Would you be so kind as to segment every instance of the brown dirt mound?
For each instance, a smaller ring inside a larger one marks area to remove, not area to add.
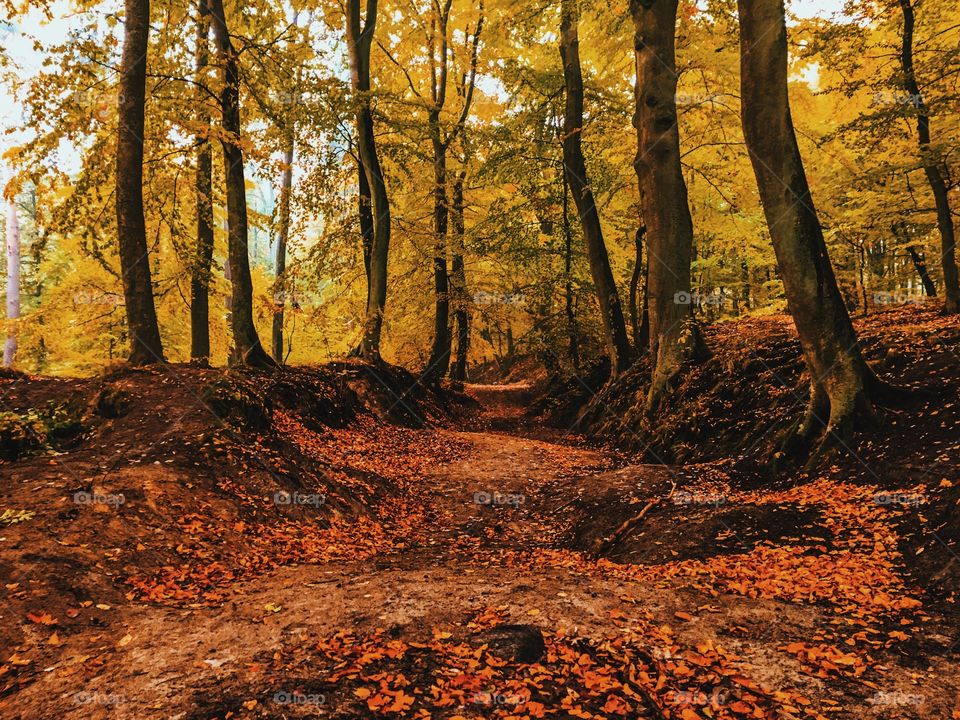
[[[285,563],[323,561],[339,556],[362,557],[390,539],[388,522],[403,523],[408,517],[398,505],[408,478],[423,470],[423,443],[435,441],[414,430],[445,419],[450,400],[418,385],[412,375],[396,367],[349,362],[320,367],[241,373],[173,365],[145,369],[115,368],[96,378],[86,380],[19,376],[1,380],[8,422],[19,417],[27,443],[13,455],[17,461],[0,463],[0,572],[6,586],[8,617],[34,617],[39,625],[54,621],[63,637],[71,633],[78,607],[95,616],[126,598],[176,605],[202,605],[222,601],[228,584]],[[24,641],[22,623],[6,622],[0,630],[0,646],[12,649]],[[0,695],[26,680],[15,675],[0,678]],[[378,453],[391,454],[397,467],[378,466]],[[457,452],[452,443],[437,449],[441,457]]]

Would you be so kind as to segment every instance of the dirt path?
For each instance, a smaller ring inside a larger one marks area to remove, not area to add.
[[[483,407],[465,430],[424,430],[469,446],[459,459],[436,467],[422,482],[422,502],[432,520],[427,543],[360,562],[289,566],[233,587],[228,602],[217,608],[175,609],[132,603],[104,611],[103,629],[64,638],[58,661],[45,668],[40,678],[0,706],[3,718],[114,718],[293,717],[365,717],[347,709],[353,693],[324,684],[323,702],[289,702],[282,699],[305,685],[303,674],[284,675],[271,664],[289,648],[312,647],[319,639],[346,632],[359,636],[381,630],[404,643],[428,643],[438,628],[462,629],[465,620],[493,607],[504,619],[599,643],[612,635],[657,631],[664,640],[658,656],[670,665],[670,652],[682,653],[682,648],[724,647],[731,676],[742,676],[763,687],[797,692],[832,717],[868,718],[948,717],[958,693],[953,665],[925,653],[911,673],[897,667],[882,672],[882,684],[842,678],[832,683],[803,672],[801,659],[778,649],[782,644],[813,638],[834,620],[823,607],[716,593],[685,580],[638,580],[537,562],[534,550],[548,551],[571,532],[563,513],[596,478],[629,478],[631,483],[664,484],[665,469],[640,466],[621,470],[623,459],[526,424],[522,414],[526,394],[524,386],[470,388]],[[715,717],[725,698],[677,700],[671,718]],[[509,709],[473,704],[436,717],[507,717]],[[593,717],[655,716],[610,709]],[[931,632],[929,643],[950,640]]]

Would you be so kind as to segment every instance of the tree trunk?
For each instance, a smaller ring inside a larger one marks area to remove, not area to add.
[[[926,296],[931,297],[937,297],[936,287],[927,270],[924,257],[915,246],[909,245],[906,249],[919,276]]]
[[[808,411],[789,439],[793,450],[807,450],[806,444],[825,425],[826,433],[817,452],[810,458],[810,466],[821,453],[837,444],[848,445],[857,422],[872,417],[872,400],[879,398],[880,383],[865,363],[831,266],[805,174],[790,113],[787,85],[787,38],[782,0],[738,0],[741,29],[741,86],[743,130],[785,290],[811,380]]]
[[[370,186],[362,164],[358,159],[357,165],[358,177],[358,213],[363,259],[367,285],[367,301],[368,305],[371,295],[371,263],[374,232],[374,226]]]
[[[611,377],[615,376],[629,367],[631,360],[631,350],[620,301],[603,238],[598,212],[587,177],[581,139],[583,116],[583,85],[579,54],[578,25],[579,13],[577,0],[562,0],[560,50],[563,66],[566,93],[564,122],[563,155],[565,173],[581,222],[592,276],[599,301],[607,349],[611,362]]]
[[[913,58],[914,27],[915,23],[912,0],[899,0],[904,22],[901,53],[901,64],[904,89],[916,110],[918,141],[924,171],[934,197],[938,228],[941,239],[941,260],[944,283],[944,311],[949,314],[960,313],[960,283],[955,254],[955,231],[942,164],[936,157],[931,149],[930,116],[917,82]]]
[[[275,364],[262,347],[253,319],[253,291],[248,252],[248,223],[243,158],[241,146],[240,82],[237,52],[231,42],[224,12],[223,0],[212,0],[211,5],[213,26],[218,50],[218,58],[224,73],[221,95],[222,125],[224,136],[222,142],[226,177],[228,233],[228,261],[232,286],[231,321],[234,346],[231,355],[231,363],[269,368]]]
[[[431,112],[431,135],[437,134],[432,139],[434,151],[434,230],[435,240],[433,264],[435,304],[433,342],[429,359],[424,375],[428,381],[437,382],[446,372],[450,363],[451,345],[451,336],[449,322],[449,283],[447,261],[448,200],[446,185],[446,147],[439,137],[439,112],[435,118]]]
[[[201,364],[208,364],[210,355],[209,315],[209,294],[214,246],[212,182],[212,152],[208,131],[203,130],[195,138],[197,146],[197,165],[195,181],[197,240],[191,278],[191,359]],[[209,35],[210,25],[209,10],[206,0],[200,0],[197,19],[196,46],[196,74],[198,83],[204,83],[204,74],[209,64]],[[207,107],[207,99],[204,88],[200,87],[197,94],[198,121],[209,128],[211,120]]]
[[[291,203],[293,164],[295,148],[295,122],[292,112],[287,119],[284,129],[284,167],[281,180],[281,188],[279,202],[278,235],[276,251],[276,285],[278,292],[276,299],[277,308],[274,315],[272,327],[272,348],[274,360],[279,364],[284,364],[283,330],[286,299],[288,292],[288,283],[285,276],[287,248],[291,218]]]
[[[642,225],[635,234],[635,264],[630,283],[629,311],[634,352],[638,356],[643,355],[649,347],[649,321],[647,295],[647,285],[649,277],[649,263],[644,269],[643,260],[643,249],[646,226]],[[643,286],[639,283],[643,276]]]
[[[451,378],[461,382],[465,380],[469,347],[469,320],[466,277],[464,259],[464,241],[465,233],[463,188],[464,184],[464,172],[457,174],[453,187],[452,198],[453,254],[451,281],[454,292],[454,320],[456,327],[457,342],[455,359],[451,369]]]
[[[351,81],[357,105],[357,142],[360,159],[370,190],[373,214],[373,239],[371,249],[367,307],[360,356],[379,361],[383,318],[387,291],[387,267],[391,223],[389,201],[376,146],[370,97],[370,52],[377,19],[377,0],[367,0],[365,21],[361,27],[360,0],[347,0],[347,36],[350,59]]]
[[[562,200],[563,216],[563,227],[565,246],[564,262],[566,327],[568,339],[568,351],[575,374],[580,372],[579,342],[574,305],[574,298],[572,278],[572,229],[569,216],[569,191],[567,177],[565,171],[562,175],[563,181],[563,196]]]
[[[4,348],[3,363],[4,367],[12,367],[17,350],[17,332],[16,323],[20,316],[20,229],[15,195],[11,194],[7,203],[6,232],[7,278],[6,289],[6,316],[8,324]]]
[[[655,409],[687,360],[700,359],[707,355],[703,339],[693,319],[690,274],[693,243],[693,226],[681,164],[676,102],[675,35],[677,0],[632,0],[630,6],[635,28],[634,37],[636,72],[634,124],[637,130],[638,146],[635,164],[640,189],[641,211],[647,230],[647,296],[649,300],[649,342],[653,360],[652,381],[647,401],[648,412]]]
[[[150,10],[149,0],[126,0],[124,38],[121,65],[118,111],[119,122],[116,156],[116,204],[120,259],[128,328],[131,346],[130,363],[136,365],[164,362],[162,347],[154,301],[147,245],[143,201],[143,171],[146,76]]]

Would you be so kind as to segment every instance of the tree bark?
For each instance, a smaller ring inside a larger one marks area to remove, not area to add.
[[[377,0],[367,0],[365,21],[361,27],[360,0],[347,0],[347,14],[346,29],[351,71],[351,84],[355,95],[358,153],[370,190],[373,215],[373,238],[371,250],[367,305],[363,336],[360,347],[360,356],[379,361],[383,318],[387,293],[387,271],[391,223],[389,200],[376,146],[370,97],[370,52],[377,19]]]
[[[563,149],[564,170],[581,222],[592,276],[599,301],[607,350],[611,360],[611,377],[615,376],[628,368],[631,362],[631,350],[621,305],[603,238],[598,212],[587,177],[581,138],[583,119],[583,86],[579,52],[578,28],[579,12],[577,0],[562,0],[560,38],[560,50],[563,66],[566,96],[565,103]]]
[[[6,316],[8,324],[4,348],[3,361],[4,367],[12,367],[18,346],[16,324],[20,316],[20,256],[21,246],[19,221],[15,195],[11,194],[7,202],[6,229],[6,248],[7,270],[6,295]]]
[[[879,396],[880,384],[863,359],[847,309],[839,291],[805,175],[790,112],[787,85],[787,38],[782,0],[739,0],[741,67],[742,122],[746,142],[787,297],[811,380],[809,405],[806,414],[790,437],[793,451],[807,451],[807,444],[821,428],[826,430],[819,448],[810,459],[810,466],[825,451],[849,443],[857,423],[872,417],[872,401]]]
[[[243,154],[240,143],[241,137],[240,87],[238,55],[230,38],[222,0],[211,0],[212,21],[218,50],[218,58],[224,74],[220,100],[224,135],[222,142],[226,178],[228,234],[228,261],[232,286],[231,321],[234,346],[231,355],[231,363],[260,367],[269,367],[275,364],[263,348],[253,320],[253,290],[249,261],[248,238],[248,224]]]
[[[285,276],[287,249],[291,219],[291,204],[293,165],[295,146],[295,120],[292,113],[287,119],[284,128],[284,168],[282,173],[279,203],[278,234],[275,260],[278,295],[275,299],[277,308],[273,317],[272,332],[272,351],[274,360],[279,364],[284,364],[284,352],[283,333],[285,308],[288,291],[288,284]]]
[[[960,313],[960,282],[956,260],[956,247],[955,231],[942,164],[936,157],[931,147],[930,116],[917,81],[913,58],[914,31],[915,21],[912,0],[899,0],[904,23],[900,61],[903,77],[903,85],[907,95],[916,111],[917,132],[922,165],[934,198],[938,228],[941,239],[941,259],[944,287],[944,311],[949,314]]]
[[[635,263],[630,283],[629,312],[634,352],[637,356],[643,355],[649,347],[649,330],[647,294],[647,287],[649,276],[649,262],[644,268],[643,259],[644,238],[646,234],[646,225],[641,225],[635,235]],[[639,282],[643,276],[643,285]]]
[[[461,381],[466,380],[466,374],[470,334],[466,277],[464,259],[464,242],[465,232],[463,187],[464,189],[464,173],[460,172],[454,181],[452,195],[453,250],[451,281],[453,287],[454,307],[454,318],[457,342],[455,359],[450,372],[452,380]]]
[[[197,240],[191,278],[191,359],[201,364],[208,364],[210,355],[209,315],[209,293],[214,245],[212,182],[212,151],[208,130],[203,130],[195,138],[197,146],[197,166],[195,180],[195,194],[197,211]],[[209,8],[206,0],[199,0],[196,39],[196,75],[198,85],[204,82],[203,76],[209,64],[209,37],[210,27]],[[207,107],[207,98],[203,87],[199,87],[197,95],[198,121],[209,128],[211,120]]]
[[[915,247],[911,245],[906,248],[914,266],[921,280],[926,296],[931,297],[937,297],[936,287],[927,270],[924,257]]]
[[[630,0],[635,29],[634,41],[636,72],[634,124],[637,130],[638,148],[634,164],[640,188],[641,212],[647,231],[647,296],[649,300],[649,344],[653,359],[652,380],[647,402],[648,412],[656,408],[687,360],[703,358],[707,354],[702,337],[693,319],[690,273],[693,243],[693,225],[688,203],[687,187],[682,172],[676,102],[675,34],[678,0]]]
[[[371,295],[371,263],[374,233],[374,226],[370,186],[362,164],[358,159],[357,165],[358,177],[358,214],[361,238],[362,252],[367,285],[367,301],[368,305]]]
[[[150,10],[149,0],[125,0],[125,24],[119,90],[118,114],[119,118],[116,158],[116,203],[119,250],[128,328],[131,346],[130,363],[136,365],[164,362],[163,352],[154,301],[147,245],[143,201],[143,171],[146,76]]]
[[[561,175],[563,179],[562,186],[563,190],[562,205],[564,241],[565,245],[564,250],[565,303],[566,325],[568,344],[568,351],[575,374],[580,372],[579,342],[574,305],[574,297],[572,277],[572,229],[569,216],[569,190],[566,172]]]
[[[446,173],[446,144],[440,139],[439,116],[439,109],[430,113],[431,140],[434,152],[433,168],[434,174],[434,207],[433,218],[435,241],[433,263],[435,306],[433,340],[427,367],[423,376],[429,381],[436,382],[445,374],[450,363],[451,339],[449,320],[450,299],[447,260],[447,235],[449,214]]]

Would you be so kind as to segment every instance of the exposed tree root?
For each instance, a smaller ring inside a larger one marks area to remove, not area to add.
[[[670,500],[674,494],[676,489],[676,483],[671,481],[671,489],[669,493],[666,497],[656,498],[648,502],[638,514],[630,518],[621,524],[611,535],[597,543],[597,546],[594,552],[597,557],[604,555],[611,549],[621,542],[625,537],[637,527],[652,508],[662,503]]]

